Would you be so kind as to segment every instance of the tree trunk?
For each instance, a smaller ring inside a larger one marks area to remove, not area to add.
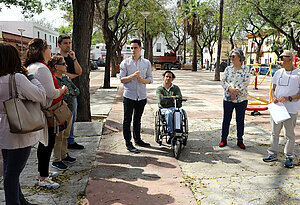
[[[203,49],[200,49],[200,56],[201,66],[202,70],[204,68],[203,65],[203,59],[204,61],[203,56]]]
[[[224,0],[220,0],[219,23],[219,36],[218,43],[217,60],[215,72],[215,75],[214,80],[216,81],[220,81],[220,61],[221,55],[222,39],[222,28],[223,14],[223,10]]]
[[[152,65],[153,63],[153,37],[149,35],[147,38],[147,47],[148,53],[147,51],[148,56],[147,56],[149,61],[150,61]]]
[[[197,71],[197,36],[195,35],[193,35],[193,54],[192,67],[192,71]]]
[[[112,39],[109,38],[111,37],[108,37],[105,43],[106,45],[106,62],[105,66],[104,83],[103,88],[110,88],[110,67],[112,52],[112,47],[109,45],[112,45]]]
[[[116,52],[114,52],[112,53],[111,62],[111,66],[112,64],[111,71],[111,77],[116,77],[116,64],[117,66],[116,59],[117,59]]]
[[[82,75],[74,79],[74,83],[77,85],[80,90],[80,94],[77,98],[78,102],[77,121],[91,121],[90,101],[89,82],[90,81],[89,76],[90,71],[89,70],[89,63],[91,42],[93,27],[94,9],[95,9],[93,0],[88,0],[84,1],[78,0],[72,0],[73,10],[73,33],[72,40],[73,50],[75,51],[78,62],[82,68]]]
[[[209,49],[210,57],[210,65],[209,69],[211,72],[212,68],[213,63],[212,65],[213,59],[213,49]]]

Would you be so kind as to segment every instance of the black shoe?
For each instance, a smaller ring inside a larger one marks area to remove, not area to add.
[[[136,145],[143,147],[150,147],[150,144],[145,142],[141,140],[139,140],[135,142],[135,146]]]
[[[172,139],[173,138],[169,136],[167,140],[167,144],[171,144]]]
[[[71,164],[76,162],[76,158],[70,157],[68,153],[67,152],[67,157],[61,160],[64,162],[71,163]]]
[[[84,146],[76,143],[76,142],[72,144],[69,144],[68,142],[68,149],[78,149],[79,150],[84,149]]]
[[[134,153],[140,153],[140,151],[132,145],[128,145],[130,146],[127,146],[127,150]]]
[[[25,198],[21,198],[20,201],[20,205],[39,205],[37,204],[33,204],[28,202]]]
[[[53,167],[59,170],[63,171],[67,169],[69,167],[61,161],[57,162],[52,162],[52,167]]]

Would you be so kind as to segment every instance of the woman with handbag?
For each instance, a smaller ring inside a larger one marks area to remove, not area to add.
[[[21,61],[19,57],[19,54],[16,48],[10,44],[0,43],[0,134],[0,148],[2,149],[3,161],[3,169],[4,171],[3,176],[4,182],[5,200],[7,205],[30,205],[31,203],[27,202],[21,190],[19,181],[19,177],[27,162],[32,146],[38,142],[40,138],[40,131],[29,132],[24,134],[10,132],[10,125],[4,104],[10,98],[9,85],[10,87],[13,79],[16,84],[16,89],[12,89],[18,94],[18,98],[30,100],[34,102],[42,102],[46,100],[46,93],[40,82],[27,72],[25,68],[21,66]]]
[[[53,56],[48,62],[49,66],[55,74],[56,79],[57,79],[59,87],[61,87],[64,85],[68,87],[68,94],[64,95],[63,99],[67,104],[72,113],[74,109],[74,98],[79,95],[80,92],[76,85],[71,80],[68,75],[64,74],[67,72],[67,65],[63,56]],[[67,125],[66,129],[61,132],[56,136],[53,154],[53,158],[52,167],[53,167],[59,170],[65,170],[69,167],[65,163],[71,164],[76,162],[76,158],[70,157],[67,151],[68,146],[67,142],[67,138],[69,137],[72,125],[73,119],[72,121],[73,116],[71,115],[67,121]]]
[[[62,95],[67,94],[68,90],[66,86],[59,88],[58,84],[53,72],[46,63],[51,57],[51,51],[46,41],[42,39],[37,38],[31,40],[28,44],[28,49],[26,52],[25,61],[25,65],[28,69],[29,73],[34,74],[35,78],[40,81],[44,88],[46,92],[46,100],[43,105],[43,109],[49,108],[57,103],[61,103],[62,99]],[[55,189],[59,187],[60,185],[52,180],[49,176],[49,166],[51,154],[55,143],[55,137],[58,131],[55,126],[50,126],[48,120],[48,132],[49,133],[45,132],[39,143],[37,152],[39,177],[38,184],[37,185]]]

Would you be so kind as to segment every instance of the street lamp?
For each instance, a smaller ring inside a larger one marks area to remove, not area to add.
[[[23,32],[26,30],[22,28],[18,28],[18,30],[21,34],[21,56],[23,60]]]
[[[145,11],[140,13],[145,17],[145,29],[144,33],[145,31],[144,36],[145,36],[144,43],[144,52],[145,50],[144,54],[144,58],[146,58],[146,50],[147,40],[146,33],[147,29],[146,31],[147,27],[146,26],[147,20],[146,22],[147,16],[148,16],[152,13],[151,12]]]

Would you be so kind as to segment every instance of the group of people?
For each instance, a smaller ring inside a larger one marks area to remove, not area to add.
[[[286,159],[284,165],[288,168],[292,168],[294,155],[295,133],[297,114],[300,108],[300,69],[293,66],[293,55],[292,51],[286,50],[280,56],[280,63],[283,68],[276,72],[271,81],[273,85],[271,93],[272,103],[283,103],[291,117],[287,120],[276,124],[271,115],[271,126],[272,132],[270,141],[271,145],[267,151],[269,156],[263,158],[264,162],[278,161],[277,157],[279,150],[279,137],[282,126],[284,129],[284,134],[287,140],[284,151]],[[141,126],[141,119],[144,108],[147,102],[146,89],[146,84],[153,83],[151,63],[140,55],[142,49],[140,40],[132,40],[131,47],[132,57],[124,60],[120,66],[120,79],[124,86],[123,101],[124,110],[123,133],[127,150],[136,153],[140,152],[137,148],[132,145],[131,138],[132,138],[130,128],[133,114],[133,137],[136,145],[149,148],[150,144],[143,141],[140,134]],[[250,71],[248,67],[244,65],[245,57],[242,49],[232,49],[229,54],[232,65],[226,67],[222,79],[222,87],[224,88],[223,107],[223,117],[221,139],[218,147],[225,147],[227,144],[227,138],[229,134],[230,123],[234,109],[236,113],[237,135],[237,146],[242,149],[247,149],[243,141],[245,114],[248,103],[248,92],[247,88],[250,81]],[[167,127],[170,137],[172,137],[173,127],[173,118],[174,106],[173,101],[168,97],[182,97],[179,87],[172,83],[175,78],[174,72],[166,71],[163,75],[163,85],[158,87],[156,93],[159,107],[166,119]]]
[[[71,49],[70,37],[66,35],[60,35],[58,40],[59,54],[52,57],[50,48],[45,40],[39,39],[34,39],[29,42],[25,57],[25,61],[23,66],[16,48],[10,44],[0,43],[0,133],[0,147],[2,151],[4,171],[3,175],[6,205],[17,205],[32,204],[25,200],[20,187],[19,177],[27,162],[31,148],[34,144],[38,143],[37,157],[38,161],[38,185],[57,189],[60,185],[52,180],[59,174],[48,170],[52,151],[54,149],[52,166],[60,170],[66,170],[68,166],[64,163],[73,163],[77,160],[68,154],[68,149],[85,149],[82,145],[75,143],[73,132],[77,109],[77,97],[80,92],[71,79],[81,76],[82,69],[77,60],[75,54]],[[136,146],[149,147],[151,145],[141,139],[141,118],[147,101],[146,84],[153,83],[151,62],[141,56],[142,45],[140,40],[134,39],[131,43],[132,58],[124,59],[120,65],[120,79],[124,86],[123,101],[124,110],[123,133],[127,150],[136,153],[141,152],[132,144],[131,125],[133,117],[133,138]],[[272,80],[273,87],[271,94],[273,103],[283,103],[291,116],[288,120],[276,124],[271,116],[271,126],[272,130],[271,141],[271,146],[268,150],[268,156],[262,159],[266,162],[277,161],[279,137],[280,132],[283,126],[287,140],[284,151],[286,157],[285,166],[289,168],[293,167],[295,135],[294,131],[296,124],[300,95],[300,70],[293,65],[293,55],[291,51],[286,50],[280,56],[283,69],[276,72]],[[10,132],[9,124],[3,102],[9,99],[8,87],[9,83],[9,75],[15,73],[18,94],[24,98],[36,102],[40,102],[44,110],[64,99],[73,115],[63,123],[57,129],[46,124],[44,130],[23,134],[14,134]],[[245,58],[241,49],[233,49],[229,54],[232,64],[225,69],[222,80],[222,85],[224,89],[223,106],[223,118],[221,140],[219,147],[227,146],[227,138],[234,108],[236,112],[237,134],[237,146],[243,149],[247,149],[243,142],[245,113],[248,102],[247,88],[250,80],[249,68],[243,65]],[[167,130],[172,138],[173,127],[172,120],[174,109],[174,105],[170,97],[182,97],[180,88],[172,83],[175,78],[174,72],[166,71],[163,75],[163,84],[157,88],[156,93],[158,100],[158,104],[166,118]]]
[[[66,170],[68,166],[64,163],[75,163],[76,159],[68,155],[68,149],[84,149],[84,146],[76,143],[73,135],[74,123],[76,119],[77,103],[76,99],[80,92],[71,79],[81,75],[82,69],[77,60],[74,51],[71,50],[70,37],[67,35],[60,35],[58,39],[59,53],[53,57],[50,48],[45,40],[37,38],[31,40],[28,44],[28,48],[25,55],[25,60],[23,66],[18,51],[12,44],[0,43],[0,133],[0,147],[2,151],[3,159],[3,172],[5,199],[7,205],[27,205],[31,204],[25,199],[20,186],[19,177],[27,162],[32,146],[38,143],[37,155],[38,163],[38,185],[49,188],[57,188],[61,185],[51,180],[57,176],[59,172],[50,172],[49,167],[52,151],[54,148],[54,158],[51,166],[59,170]],[[22,134],[11,133],[5,108],[2,103],[9,99],[9,78],[11,74],[15,74],[16,88],[19,97],[41,103],[41,109],[46,109],[63,100],[67,103],[68,107],[73,115],[63,123],[56,127],[51,126],[47,121],[43,130]]]
[[[293,64],[293,53],[286,49],[280,56],[280,65],[283,67],[275,73],[271,81],[272,85],[271,94],[272,103],[276,104],[279,103],[283,103],[289,114],[290,118],[281,122],[276,123],[271,115],[270,124],[271,122],[271,137],[270,142],[271,146],[267,151],[269,155],[263,158],[264,162],[278,161],[279,143],[279,139],[282,128],[284,128],[284,135],[287,141],[285,145],[284,152],[286,158],[285,161],[284,166],[288,168],[292,168],[293,164],[295,141],[295,129],[298,112],[300,108],[299,100],[300,98],[300,69],[295,67]],[[243,142],[245,113],[248,102],[247,90],[250,80],[249,68],[243,65],[245,58],[241,49],[233,49],[230,53],[230,58],[233,64],[225,69],[222,81],[222,85],[224,89],[223,108],[223,118],[221,140],[219,147],[223,147],[227,145],[227,139],[229,132],[230,121],[231,121],[233,110],[235,109],[236,113],[237,135],[237,145],[242,149],[247,149]]]

